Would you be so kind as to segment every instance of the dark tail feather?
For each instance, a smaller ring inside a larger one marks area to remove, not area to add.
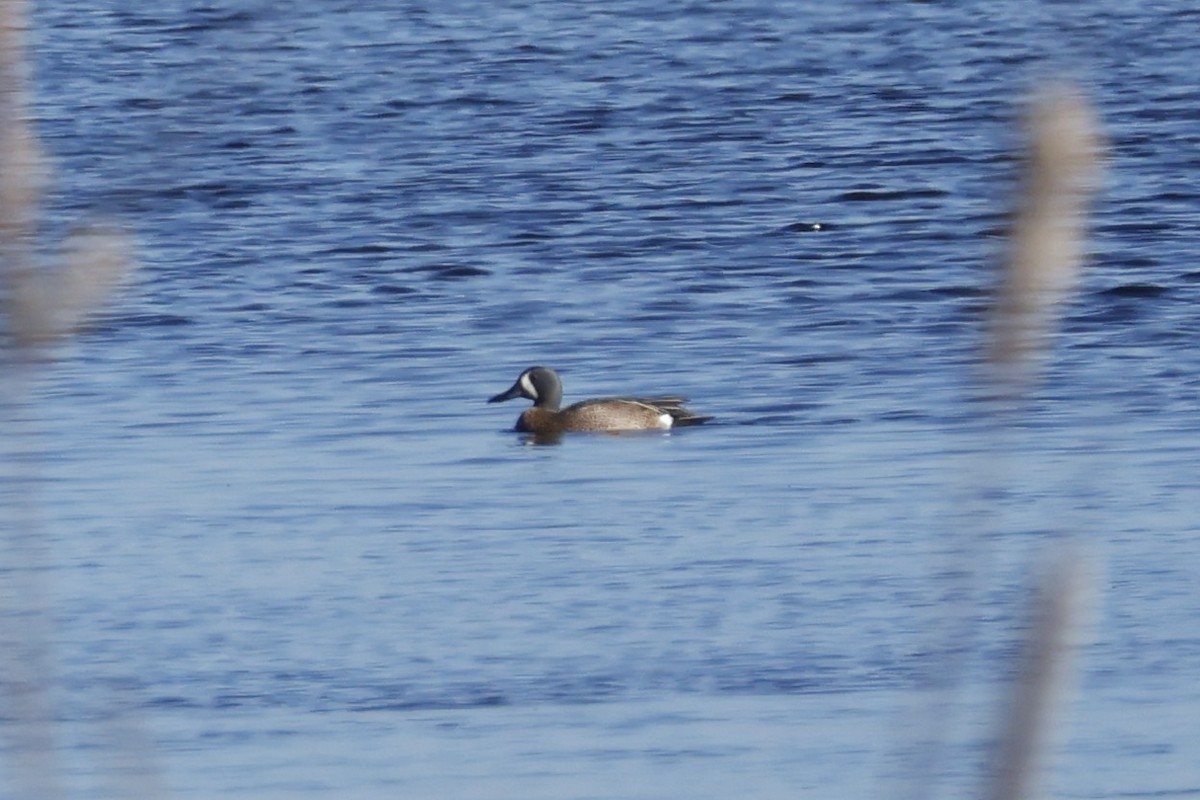
[[[655,406],[672,416],[674,427],[696,425],[702,424],[711,420],[713,416],[700,415],[691,411],[682,404],[687,400],[681,397],[671,397],[667,398],[656,398]]]
[[[688,398],[676,395],[621,398],[626,399],[656,408],[672,417],[673,421],[672,427],[698,425],[710,421],[714,417],[696,414],[684,406]]]

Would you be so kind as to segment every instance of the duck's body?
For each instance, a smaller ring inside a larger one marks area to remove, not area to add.
[[[516,430],[546,436],[553,436],[566,432],[617,432],[643,430],[665,430],[677,426],[700,424],[712,418],[695,414],[684,407],[685,398],[677,396],[639,398],[631,397],[614,397],[585,400],[561,409],[562,385],[557,373],[548,367],[532,367],[525,370],[508,390],[489,399],[489,403],[523,397],[533,401],[534,405],[521,414],[516,424]]]

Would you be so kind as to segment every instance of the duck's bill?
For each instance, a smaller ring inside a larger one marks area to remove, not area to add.
[[[494,403],[510,400],[522,396],[521,387],[519,381],[504,392],[491,397],[487,402]]]

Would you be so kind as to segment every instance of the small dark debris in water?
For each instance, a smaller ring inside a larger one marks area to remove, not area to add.
[[[1142,283],[1132,283],[1117,286],[1104,290],[1100,294],[1104,296],[1124,298],[1154,298],[1162,296],[1168,293],[1168,288],[1159,285]]]
[[[791,233],[799,233],[818,232],[828,230],[832,227],[827,224],[819,222],[796,222],[783,227],[783,231]]]

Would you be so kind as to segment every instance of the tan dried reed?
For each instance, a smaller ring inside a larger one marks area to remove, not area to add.
[[[1094,112],[1078,91],[1061,82],[1042,89],[1033,100],[1026,122],[1029,142],[1018,203],[994,306],[987,358],[1002,389],[1021,392],[1036,372],[1034,358],[1045,349],[1048,336],[1056,322],[1060,307],[1077,283],[1083,256],[1085,210],[1099,178],[1101,146]]]
[[[21,0],[0,0],[0,323],[0,363],[5,364],[0,399],[5,401],[4,412],[24,409],[27,369],[47,355],[46,346],[74,330],[130,269],[127,237],[113,226],[90,226],[68,237],[56,269],[42,268],[37,239],[48,164],[28,117],[28,64],[24,46],[28,5]],[[34,486],[31,460],[10,453],[4,479],[20,486],[18,505],[0,518],[0,551],[5,565],[0,577],[0,711],[5,720],[0,729],[8,764],[6,785],[17,797],[50,799],[66,796],[56,745],[57,726],[53,698],[53,629],[47,582],[45,543],[27,487]],[[30,438],[8,430],[4,444]],[[26,414],[14,413],[10,422]]]

